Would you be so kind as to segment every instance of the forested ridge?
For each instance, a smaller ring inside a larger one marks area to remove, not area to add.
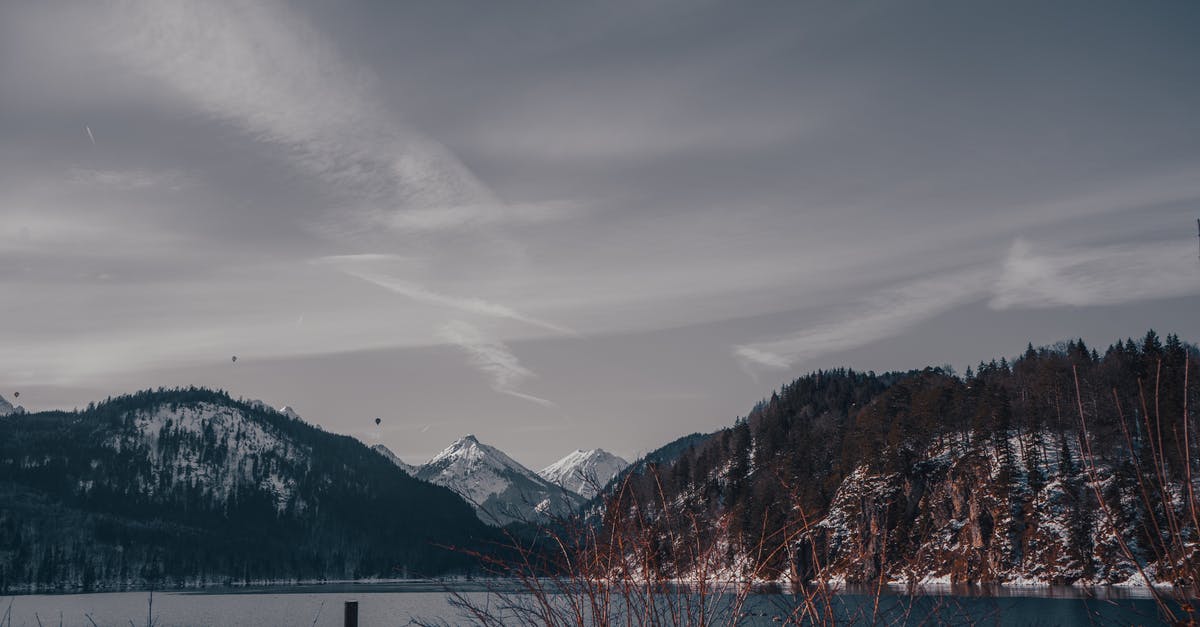
[[[1196,465],[1197,349],[1171,334],[1164,339],[1151,330],[1140,340],[1119,340],[1100,353],[1078,340],[1040,349],[1029,345],[1020,357],[982,363],[959,376],[945,367],[880,375],[841,369],[816,372],[788,383],[731,426],[704,439],[667,463],[649,464],[606,492],[608,533],[622,533],[612,522],[639,516],[641,526],[660,529],[659,537],[689,537],[693,544],[717,547],[727,569],[767,579],[822,575],[859,582],[880,577],[928,581],[1119,582],[1133,578],[1137,563],[1154,570],[1162,556],[1153,551],[1171,531],[1171,518],[1187,519],[1180,496],[1187,492],[1188,459]],[[696,560],[695,551],[663,542],[658,561],[670,576],[683,576]],[[1136,561],[1124,556],[1113,528],[1136,553]],[[762,550],[778,541],[787,544],[781,551]],[[1195,532],[1175,527],[1183,542]],[[1100,499],[1112,506],[1108,520]],[[1191,380],[1185,393],[1185,363]]]
[[[463,501],[448,490],[412,478],[354,438],[333,434],[255,403],[234,400],[222,392],[189,388],[148,391],[112,398],[77,412],[48,412],[0,417],[0,590],[56,589],[95,589],[223,583],[262,580],[417,576],[470,571],[477,566],[466,556],[445,546],[467,547],[495,539],[494,531],[483,525]]]

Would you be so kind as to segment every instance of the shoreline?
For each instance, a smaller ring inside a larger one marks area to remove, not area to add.
[[[4,591],[0,597],[151,593],[208,595],[231,594],[315,594],[357,591],[368,593],[471,592],[491,592],[513,580],[460,576],[430,578],[401,578],[266,580],[246,582],[188,582],[166,586],[150,586],[131,582],[127,585],[106,587],[100,586],[86,590],[81,587],[56,587],[52,588],[24,587]],[[1125,582],[1114,584],[1078,583],[1068,584],[1055,584],[1043,582],[988,582],[962,583],[928,582],[911,584],[906,582],[887,582],[881,588],[871,583],[838,582],[826,582],[832,594],[841,595],[873,594],[878,588],[884,596],[955,596],[959,597],[1095,599],[1118,598],[1151,598],[1150,586]],[[790,584],[773,581],[710,581],[707,585],[712,593],[749,585],[755,590],[751,594],[786,594]],[[681,587],[692,586],[695,582],[672,581],[665,584]],[[1173,586],[1160,584],[1155,589],[1169,591]]]

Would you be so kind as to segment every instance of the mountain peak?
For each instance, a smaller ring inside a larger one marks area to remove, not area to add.
[[[599,448],[587,450],[578,449],[540,471],[539,475],[549,481],[586,498],[591,498],[613,477],[629,465],[627,461]]]
[[[484,521],[505,524],[516,521],[529,521],[544,516],[555,516],[569,514],[580,502],[576,495],[543,478],[494,447],[479,441],[474,434],[466,434],[416,470],[416,477],[451,489],[473,504]]]

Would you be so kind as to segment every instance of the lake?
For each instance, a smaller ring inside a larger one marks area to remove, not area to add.
[[[332,584],[231,588],[157,592],[153,594],[153,613],[157,626],[221,625],[341,626],[344,601],[358,600],[361,626],[408,625],[412,619],[438,619],[453,625],[462,619],[448,601],[445,584],[434,582],[404,582],[398,583]],[[991,587],[930,587],[915,598],[894,589],[881,597],[877,614],[891,623],[1024,624],[1046,625],[1153,624],[1158,622],[1154,603],[1143,590],[1114,588],[1092,590],[1038,587]],[[115,592],[111,593],[27,595],[0,598],[0,617],[11,603],[11,625],[31,627],[62,624],[90,627],[89,616],[99,626],[146,625],[148,592]],[[743,625],[772,625],[795,604],[795,596],[763,592],[747,599]],[[875,609],[872,596],[863,588],[841,591],[832,605],[841,622],[849,617],[869,617]],[[482,601],[488,596],[482,585],[455,583],[455,589]]]

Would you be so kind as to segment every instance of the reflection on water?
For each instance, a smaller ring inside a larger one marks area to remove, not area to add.
[[[1010,586],[925,586],[915,595],[902,588],[888,588],[876,604],[872,587],[846,587],[835,596],[829,610],[836,622],[885,622],[891,624],[1032,624],[1039,625],[1148,624],[1157,623],[1156,607],[1145,590],[1131,588],[1016,587]],[[346,600],[358,600],[361,625],[408,625],[413,618],[440,619],[452,624],[462,619],[448,603],[446,585],[437,581],[369,584],[332,584],[256,587],[153,593],[155,625],[312,625],[341,626],[343,605]],[[58,625],[84,625],[145,625],[150,595],[144,592],[36,595],[0,598],[0,616],[11,604],[12,626]],[[751,596],[743,609],[742,625],[777,625],[800,601],[800,597],[767,588]],[[490,598],[484,584],[455,582],[454,589],[480,602]]]

